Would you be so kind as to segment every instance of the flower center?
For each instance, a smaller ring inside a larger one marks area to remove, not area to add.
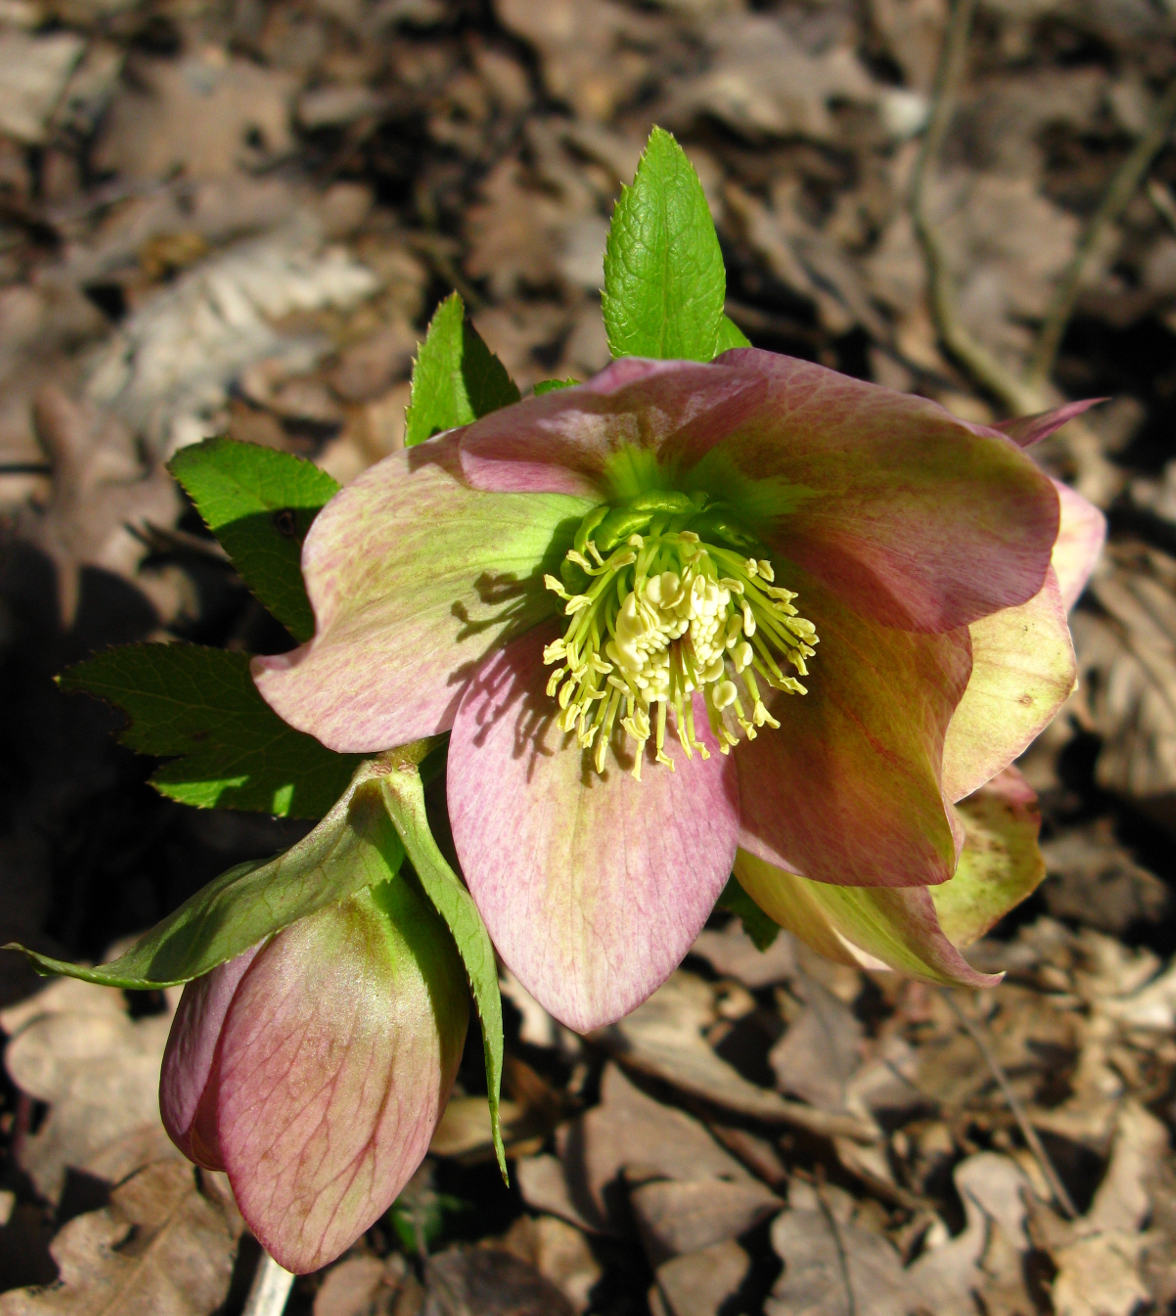
[[[546,586],[563,600],[568,623],[564,636],[545,647],[544,663],[554,666],[546,691],[560,704],[556,724],[592,753],[596,771],[603,771],[607,750],[618,725],[634,744],[633,774],[639,778],[646,744],[653,739],[656,761],[674,766],[664,749],[669,711],[674,712],[673,729],[687,754],[710,755],[696,732],[693,695],[702,692],[710,730],[723,753],[764,726],[780,726],[765,705],[761,687],[798,694],[807,693],[800,681],[818,638],[812,623],[796,613],[795,593],[775,584],[774,568],[766,558],[747,555],[754,542],[729,522],[718,505],[707,507],[705,496],[660,491],[640,496],[622,508],[598,507],[583,520],[562,566],[562,580],[545,575]]]

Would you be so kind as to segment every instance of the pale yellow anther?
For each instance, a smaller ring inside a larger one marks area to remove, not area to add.
[[[804,693],[804,686],[782,670],[781,662],[803,676],[817,638],[814,627],[792,607],[793,593],[775,585],[770,561],[741,556],[724,547],[703,543],[696,532],[654,524],[647,534],[632,533],[622,546],[604,555],[588,533],[581,551],[569,551],[570,578],[587,577],[582,593],[572,594],[556,576],[544,576],[547,587],[565,603],[566,635],[544,647],[544,662],[559,665],[549,678],[547,692],[559,705],[556,724],[575,737],[602,773],[617,730],[627,736],[637,778],[646,752],[673,769],[665,744],[669,713],[673,712],[673,728],[684,754],[709,758],[711,740],[725,754],[742,738],[753,739],[760,728],[780,726],[762,698],[756,676],[772,690]],[[707,719],[708,741],[701,739],[695,725],[695,695]]]

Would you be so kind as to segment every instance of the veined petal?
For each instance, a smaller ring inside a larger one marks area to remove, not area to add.
[[[1045,727],[1075,687],[1076,663],[1062,598],[1052,570],[1042,591],[1029,602],[977,621],[968,628],[972,643],[972,675],[948,728],[944,751],[944,789],[949,799],[957,800],[967,796],[1009,765]]]
[[[816,365],[752,349],[737,349],[720,356],[710,369],[754,375],[764,386],[752,413],[735,432],[700,427],[666,441],[661,456],[688,469],[715,449],[751,481],[772,482],[803,495],[764,537],[777,552],[807,568],[861,611],[895,627],[934,631],[953,630],[993,611],[1026,601],[1041,589],[1060,517],[1051,482],[1013,442],[990,428],[959,421],[936,403],[849,378]]]
[[[966,839],[957,871],[949,882],[930,891],[943,933],[957,946],[968,946],[985,934],[997,921],[1034,891],[1045,876],[1045,864],[1037,844],[1042,819],[1035,794],[1018,770],[1010,767],[957,806],[965,825]]]
[[[1028,603],[993,614],[969,626],[973,650],[973,672],[967,689],[951,722],[944,751],[944,787],[950,799],[966,797],[1010,764],[1046,726],[1076,686],[1076,664],[1066,614],[1081,592],[1095,564],[1104,539],[1106,522],[1100,511],[1069,487],[1056,483],[1061,507],[1061,525],[1045,587]]]
[[[1088,581],[1103,546],[1106,530],[1105,518],[1100,510],[1068,486],[1055,482],[1061,505],[1061,519],[1058,538],[1054,547],[1051,564],[1057,576],[1064,605],[1067,610],[1073,607]]]
[[[448,935],[427,903],[401,878],[292,924],[263,948],[241,982],[226,1017],[221,1043],[217,1111],[224,1162],[241,1212],[263,1246],[282,1266],[301,1274],[332,1260],[387,1209],[423,1158],[453,1082],[469,1013],[464,974]]]
[[[464,429],[461,441],[462,471],[471,484],[480,489],[555,492],[586,496],[598,502],[605,492],[605,471],[610,459],[625,447],[656,451],[672,436],[702,432],[726,433],[743,421],[764,387],[753,372],[722,371],[699,363],[624,358],[615,362],[586,383],[527,399],[508,410],[493,412]]]
[[[741,850],[735,861],[735,875],[748,894],[775,921],[829,959],[866,968],[889,968],[939,984],[977,987],[995,985],[1001,977],[976,971],[945,935],[937,918],[931,890],[924,888],[865,888],[813,882],[778,868]]]
[[[303,573],[317,623],[314,640],[288,653],[254,660],[254,677],[264,698],[286,722],[339,752],[373,752],[448,729],[464,684],[480,659],[507,635],[523,631],[553,612],[553,601],[542,580],[567,548],[573,527],[588,507],[581,499],[556,495],[504,495],[472,490],[457,475],[457,434],[388,456],[338,493],[316,518],[303,549]]]
[[[488,659],[467,689],[455,719],[448,760],[448,804],[455,845],[467,883],[500,954],[524,985],[554,1016],[576,1030],[587,1031],[620,1018],[647,997],[680,962],[707,918],[729,875],[735,849],[737,805],[731,760],[718,754],[687,759],[671,735],[666,742],[676,770],[648,761],[640,783],[613,762],[597,775],[574,740],[556,728],[541,655],[545,634],[535,631]]]
[[[735,860],[735,873],[742,886],[771,918],[826,957],[866,968],[889,968],[944,985],[994,986],[1001,978],[976,971],[959,952],[1035,889],[1045,870],[1036,842],[1041,821],[1033,793],[1016,770],[1009,770],[958,807],[965,830],[965,841],[957,871],[948,883],[932,888],[853,888],[809,881],[740,851]]]
[[[968,680],[970,652],[966,630],[940,635],[895,630],[851,611],[829,590],[785,563],[778,568],[777,578],[798,592],[798,604],[814,623],[821,640],[804,681],[809,693],[779,696],[770,709],[781,725],[734,750],[741,785],[741,849],[814,880],[850,885],[912,886],[944,882],[955,869],[958,849],[953,822],[943,796],[940,776],[945,731]]]
[[[160,1086],[161,1121],[172,1140],[189,1159],[209,1169],[224,1169],[216,1125],[215,1084],[210,1085],[221,1028],[236,989],[260,948],[260,944],[186,985],[170,1031],[161,1067]]]

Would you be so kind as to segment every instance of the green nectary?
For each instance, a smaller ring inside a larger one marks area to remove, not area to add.
[[[710,755],[695,726],[693,694],[703,694],[711,735],[723,753],[764,726],[780,726],[765,704],[765,688],[804,695],[801,681],[818,640],[813,624],[796,612],[794,592],[776,584],[774,566],[731,508],[701,492],[646,488],[622,502],[598,505],[583,518],[561,566],[561,579],[545,575],[546,586],[563,600],[568,629],[544,650],[544,662],[554,667],[546,692],[559,703],[558,726],[576,737],[601,772],[618,728],[632,741],[634,775],[639,777],[646,744],[653,738],[656,761],[673,767],[664,747],[669,715],[686,754]]]

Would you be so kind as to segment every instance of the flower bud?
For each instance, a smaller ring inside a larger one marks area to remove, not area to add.
[[[465,975],[445,925],[414,886],[402,876],[315,913],[186,987],[171,1031],[161,1073],[160,1102],[164,1124],[176,1145],[197,1164],[226,1171],[244,1218],[265,1248],[285,1269],[304,1274],[336,1258],[389,1207],[423,1159],[453,1083],[469,1019]]]

